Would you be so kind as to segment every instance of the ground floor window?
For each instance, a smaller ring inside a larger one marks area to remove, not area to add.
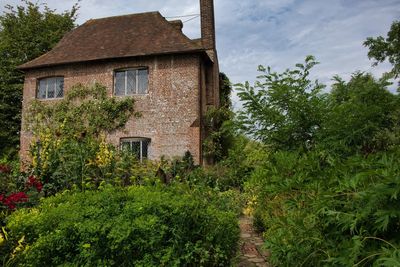
[[[148,149],[150,141],[150,139],[146,138],[121,138],[120,141],[120,145],[122,150],[128,151],[134,155],[135,155],[137,159],[141,161],[148,158]]]

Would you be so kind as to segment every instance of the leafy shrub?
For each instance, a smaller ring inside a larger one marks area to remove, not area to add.
[[[316,81],[310,80],[310,72],[313,67],[318,64],[313,56],[308,56],[303,64],[297,64],[294,70],[287,70],[282,73],[273,72],[270,67],[259,66],[260,76],[253,87],[248,83],[235,85],[238,91],[238,95],[243,103],[243,110],[239,112],[238,118],[242,129],[248,134],[275,149],[294,150],[300,147],[306,150],[313,146],[316,131],[318,130],[325,111],[324,98],[321,92],[325,86]]]
[[[24,207],[31,207],[37,204],[41,195],[42,188],[42,184],[36,177],[32,176],[27,177],[27,175],[19,172],[19,162],[10,161],[12,162],[2,161],[0,163],[0,225],[4,227],[6,218],[17,208]]]
[[[1,161],[0,162],[0,194],[6,194],[12,192],[21,191],[24,187],[24,186],[26,179],[24,175],[20,173],[19,168],[19,163],[16,161],[9,161],[3,160]]]
[[[400,228],[398,224],[400,217],[400,203],[397,198],[400,191],[400,180],[398,179],[400,171],[400,150],[372,155],[366,158],[356,155],[346,159],[333,158],[320,152],[303,154],[294,152],[278,152],[271,155],[269,161],[262,167],[255,171],[249,184],[257,193],[258,198],[254,216],[256,224],[264,233],[267,245],[272,251],[272,262],[278,265],[290,265],[297,261],[305,266],[322,266],[326,264],[336,266],[373,265],[377,266],[386,262],[387,266],[398,266],[388,263],[393,260],[399,262],[400,242]]]
[[[36,208],[20,210],[11,215],[7,224],[10,243],[14,244],[14,248],[20,246],[20,251],[9,262],[21,266],[54,266],[58,265],[99,266],[227,266],[237,247],[239,232],[236,216],[231,212],[221,210],[198,194],[193,193],[179,187],[162,188],[154,187],[130,187],[126,189],[107,187],[103,190],[74,193],[68,192],[44,199],[41,205]],[[23,236],[23,242],[19,242]]]

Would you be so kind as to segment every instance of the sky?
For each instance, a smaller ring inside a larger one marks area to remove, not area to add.
[[[367,37],[385,36],[394,20],[400,20],[400,0],[214,0],[215,4],[217,47],[221,71],[226,73],[233,83],[237,83],[247,81],[254,82],[257,72],[258,65],[271,66],[273,70],[281,71],[303,61],[307,55],[314,55],[320,63],[312,72],[312,77],[330,86],[332,77],[338,75],[348,80],[352,73],[358,70],[372,73],[377,76],[390,69],[390,64],[382,64],[377,67],[372,67],[372,62],[367,58],[368,49],[362,45]],[[81,0],[77,23],[82,25],[87,19],[152,11],[159,11],[165,17],[172,19],[176,16],[194,15],[199,14],[199,0]],[[195,16],[181,18],[184,23],[184,33],[191,38],[200,38],[200,18]],[[50,8],[60,11],[69,10],[76,1],[70,0],[32,0],[41,3],[46,2]],[[0,0],[0,12],[4,11],[3,5],[8,4],[14,5],[20,4],[22,0]],[[232,100],[236,106],[240,104],[235,93]]]

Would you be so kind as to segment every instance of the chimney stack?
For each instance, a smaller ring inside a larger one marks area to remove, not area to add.
[[[183,22],[180,20],[173,20],[168,22],[170,23],[170,24],[180,31],[182,31],[183,27]]]
[[[200,4],[201,24],[201,35],[203,47],[208,50],[215,49],[216,45],[215,36],[215,27],[214,6],[214,1],[212,0],[200,0]]]

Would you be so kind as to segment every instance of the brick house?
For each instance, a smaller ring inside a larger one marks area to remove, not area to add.
[[[26,74],[23,92],[23,114],[31,99],[41,99],[45,101],[55,101],[63,97],[72,86],[79,83],[89,85],[97,82],[106,86],[110,97],[133,96],[136,102],[135,108],[142,114],[141,118],[132,118],[123,130],[111,134],[107,137],[110,143],[131,148],[140,158],[158,159],[162,156],[170,157],[183,156],[186,151],[190,151],[196,163],[203,164],[202,143],[206,135],[202,120],[207,109],[211,106],[219,106],[219,70],[215,39],[214,7],[213,0],[200,0],[201,22],[201,39],[190,39],[182,33],[183,22],[179,20],[169,22],[158,12],[143,13],[89,20],[69,33],[49,52],[18,67]],[[21,135],[21,160],[28,160],[28,151],[33,136],[22,128]]]

